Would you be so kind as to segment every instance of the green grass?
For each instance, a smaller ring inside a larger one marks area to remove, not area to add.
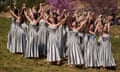
[[[7,34],[9,30],[11,22],[11,20],[10,19],[0,18],[0,72],[100,72],[102,71],[100,70],[95,68],[93,69],[88,69],[74,68],[70,68],[67,66],[67,62],[61,66],[56,66],[47,64],[46,60],[44,59],[27,59],[25,58],[21,55],[17,54],[13,54],[8,51],[6,47],[7,47]],[[119,72],[120,72],[120,26],[115,26],[111,27],[111,36],[112,48],[114,57],[117,65],[116,70],[106,70],[101,72]]]

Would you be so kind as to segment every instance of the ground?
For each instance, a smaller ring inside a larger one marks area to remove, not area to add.
[[[64,62],[66,63],[60,66],[56,66],[47,64],[46,60],[44,59],[27,59],[22,56],[23,55],[18,54],[14,54],[10,53],[7,49],[7,35],[10,28],[11,22],[11,20],[10,19],[2,18],[0,16],[0,72],[100,72],[102,71],[100,70],[95,68],[93,69],[76,68],[69,68],[67,65],[67,61]],[[119,72],[120,72],[120,26],[112,26],[111,29],[111,37],[112,49],[115,60],[117,65],[116,70],[106,70],[101,72]]]

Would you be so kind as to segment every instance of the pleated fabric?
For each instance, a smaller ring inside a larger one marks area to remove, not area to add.
[[[83,37],[84,34],[81,32],[79,32],[78,35],[80,39],[79,38],[81,47],[82,50],[83,55],[84,53],[83,42],[84,35]]]
[[[40,54],[38,55],[43,56],[47,56],[47,52],[46,54],[47,50],[47,40],[48,32],[46,22],[43,20],[41,20],[39,24],[38,37],[38,44],[39,52]]]
[[[59,48],[60,52],[60,56],[63,57],[65,57],[65,41],[66,43],[65,36],[65,31],[63,25],[61,25],[60,27],[59,25],[59,29],[58,27],[56,34],[57,32],[57,37]]]
[[[38,42],[38,38],[37,34],[36,27],[34,24],[30,24],[29,27],[29,29],[27,37],[27,46],[25,51],[25,55],[24,56],[28,58],[39,58],[39,53]]]
[[[68,36],[69,38],[67,42],[68,52],[68,64],[79,65],[80,65],[84,64],[84,60],[83,55],[81,49],[82,51],[79,38],[78,33],[77,31],[69,31],[69,35],[71,36]]]
[[[91,34],[88,35],[89,39],[87,46],[87,49],[85,51],[85,66],[88,67],[95,67],[99,66],[98,59],[98,54],[97,49],[98,51],[97,44],[97,43],[95,35]]]
[[[66,27],[65,31],[66,29],[66,41],[65,46],[66,46],[65,51],[65,55],[67,58],[68,54],[68,49],[67,44],[69,40],[70,36],[70,31],[68,27]]]
[[[110,39],[110,35],[109,34],[105,34],[99,42],[100,43],[99,48],[99,53],[98,57],[99,55],[100,66],[107,67],[112,67],[116,66],[115,61],[113,57],[111,47],[111,43],[109,37]]]
[[[88,33],[85,33],[83,39],[83,50],[84,54],[83,52],[84,60],[86,58],[85,54],[86,54],[87,47],[89,38],[88,37]]]
[[[16,41],[15,43],[16,30],[16,21],[14,20],[12,20],[12,23],[10,29],[8,33],[8,39],[7,44],[7,48],[11,53],[15,53],[16,43],[15,45]]]
[[[28,26],[26,22],[24,22],[24,24],[23,22],[21,26],[25,33],[29,32],[28,31]],[[27,35],[27,34],[26,33],[26,35]]]
[[[25,34],[23,30],[22,29],[21,24],[16,22],[17,23],[16,26],[16,38],[15,36],[16,40],[16,53],[23,53],[23,49],[25,48],[25,41],[26,37],[25,39]]]
[[[58,44],[56,30],[57,28],[50,27],[48,28],[49,34],[47,44],[47,61],[51,62],[60,61],[61,59],[60,55],[59,46]]]
[[[25,52],[27,44],[27,40],[28,30],[28,26],[26,22],[23,22],[21,26],[23,31],[24,31],[25,37],[24,44],[25,42],[25,48],[23,48],[23,55],[25,55]]]

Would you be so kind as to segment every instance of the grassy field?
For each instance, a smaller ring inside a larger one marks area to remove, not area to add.
[[[44,59],[27,59],[22,56],[23,55],[16,54],[12,54],[8,51],[6,47],[7,47],[7,34],[9,30],[11,22],[10,19],[0,18],[0,72],[120,72],[120,26],[112,26],[111,29],[111,36],[112,48],[114,57],[117,65],[116,70],[108,70],[102,71],[98,69],[94,68],[96,69],[88,69],[74,68],[70,68],[67,66],[67,62],[61,66],[56,66],[47,64],[46,60]]]

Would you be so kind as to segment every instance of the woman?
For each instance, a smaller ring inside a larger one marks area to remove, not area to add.
[[[8,7],[9,11],[12,16],[12,22],[10,30],[8,34],[8,37],[7,48],[11,53],[15,53],[15,36],[16,34],[15,35],[16,25],[16,17],[15,19],[14,14],[17,16],[18,14],[18,10],[15,11],[15,12],[9,8],[11,7],[9,5]],[[16,8],[16,7],[15,6],[15,8]]]
[[[64,25],[63,24],[59,26],[57,30],[57,37],[59,46],[60,54],[60,55],[62,58],[65,57],[65,41],[66,43],[65,38],[65,32]],[[59,22],[65,17],[64,13],[65,15],[65,10],[63,11],[61,15],[60,14],[60,13],[57,9],[57,14],[58,14],[57,18],[57,22]]]
[[[59,45],[58,45],[58,41],[57,41],[57,34],[56,34],[57,27],[59,27],[61,24],[64,24],[65,21],[66,20],[66,17],[59,22],[57,24],[55,23],[55,19],[53,18],[53,15],[51,11],[51,14],[50,17],[48,18],[48,16],[47,16],[47,19],[49,19],[49,21],[47,21],[48,26],[49,25],[48,31],[49,30],[49,37],[48,37],[48,41],[47,41],[47,61],[50,62],[54,63],[54,62],[57,62],[56,64],[59,65],[61,60],[61,57],[60,57]],[[50,22],[49,22],[50,21]]]
[[[28,31],[28,29],[27,20],[25,16],[24,11],[28,10],[27,9],[26,6],[27,5],[23,3],[22,10],[21,8],[21,13],[22,17],[21,15],[22,19],[22,28],[26,34]]]
[[[85,51],[85,67],[98,67],[99,63],[98,65],[98,56],[97,49],[98,51],[97,47],[97,43],[95,35],[94,26],[92,23],[89,28],[89,36],[88,34],[89,40],[88,39],[87,49]]]
[[[104,69],[107,67],[115,67],[116,66],[112,53],[111,45],[110,38],[110,34],[109,33],[110,29],[110,25],[111,21],[110,23],[111,17],[107,17],[109,18],[107,19],[105,24],[103,28],[102,36],[102,40],[100,41],[101,45],[99,47],[99,53],[98,57],[99,55],[100,67]]]
[[[82,49],[80,43],[80,39],[78,35],[78,33],[82,28],[84,25],[84,23],[85,25],[88,19],[89,15],[88,13],[88,15],[81,23],[79,27],[76,26],[76,21],[73,21],[72,26],[70,24],[69,29],[70,30],[68,34],[69,35],[68,38],[67,42],[68,52],[68,63],[70,66],[71,67],[78,65],[83,65],[84,64],[84,60],[82,52]]]
[[[38,20],[36,20],[33,14],[31,9],[29,9],[29,16],[25,10],[24,12],[25,16],[30,23],[29,28],[28,34],[27,37],[27,46],[25,51],[25,55],[24,56],[28,58],[39,58],[39,54],[38,41],[37,33],[36,26],[39,21],[39,17]]]
[[[13,41],[14,39],[14,44],[13,48],[12,48],[9,50],[13,53],[23,53],[23,49],[25,48],[25,42],[24,44],[25,40],[25,36],[24,32],[21,27],[21,15],[22,14],[18,13],[18,17],[10,8],[10,12],[13,17],[16,18],[16,24],[14,33],[15,35]]]
[[[47,38],[48,34],[47,25],[45,19],[45,13],[47,12],[44,11],[39,12],[41,13],[41,18],[39,22],[39,26],[38,35],[38,43],[40,54],[40,56],[44,56],[44,57],[48,54],[46,53],[47,51]]]
[[[27,5],[23,3],[23,5],[21,11],[21,18],[22,16],[21,24],[22,22],[21,26],[25,34],[25,47],[23,51],[24,51],[23,54],[24,55],[26,48],[25,50],[27,43],[27,34],[28,36],[27,32],[28,34],[28,29],[27,20],[25,16],[24,11],[28,10],[27,9],[26,6]]]

